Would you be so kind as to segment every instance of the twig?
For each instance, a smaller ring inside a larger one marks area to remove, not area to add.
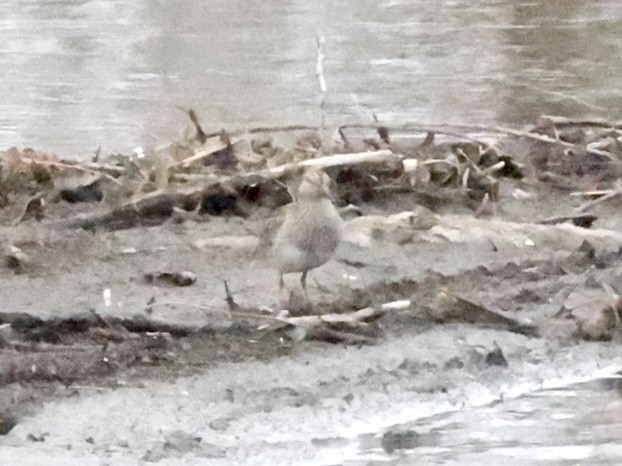
[[[300,168],[311,167],[319,169],[323,169],[336,166],[369,163],[399,163],[402,159],[402,155],[393,153],[392,150],[371,151],[356,153],[337,154],[310,159],[297,162],[288,163],[271,168],[249,173],[223,177],[213,180],[201,188],[206,189],[214,185],[219,184],[223,185],[235,179],[246,179],[259,177],[270,179],[279,177],[287,173],[294,172]]]
[[[577,148],[577,145],[558,139],[552,138],[545,135],[502,127],[478,125],[454,125],[450,124],[430,125],[418,125],[406,124],[401,126],[391,127],[387,127],[392,131],[408,131],[431,132],[468,139],[489,146],[485,142],[477,140],[466,134],[455,133],[455,130],[474,131],[492,133],[500,133],[518,137],[522,137],[569,148]],[[587,148],[586,152],[594,155],[598,155],[609,159],[615,162],[619,162],[616,158],[607,152],[596,149]],[[340,128],[378,128],[386,125],[370,124],[354,124],[350,125],[344,125]]]
[[[463,157],[466,161],[476,172],[476,173],[480,174],[482,171],[460,147],[456,151],[457,154]]]
[[[425,133],[434,133],[443,134],[468,140],[488,146],[487,143],[467,134],[454,132],[450,129],[493,133],[502,133],[534,139],[554,144],[560,142],[554,139],[534,133],[525,132],[502,127],[491,127],[480,125],[463,125],[441,124],[435,125],[423,125],[408,123],[394,126],[377,123],[367,123],[365,124],[348,124],[340,126],[339,129],[371,129],[376,130],[381,127],[385,127],[393,132],[415,131]],[[233,135],[302,131],[316,131],[319,127],[311,125],[288,125],[284,126],[260,127],[248,129],[235,129],[228,132]],[[556,126],[589,126],[605,128],[622,129],[622,122],[613,123],[602,120],[571,120],[554,116],[543,116],[546,118],[551,119]],[[220,130],[206,134],[207,138],[214,137],[220,135]],[[562,142],[564,146],[573,147],[571,143]]]
[[[72,169],[83,172],[94,174],[101,175],[107,178],[119,186],[124,187],[122,183],[115,178],[102,170],[107,166],[99,166],[103,168],[101,170],[97,169],[90,168],[88,167],[96,165],[92,163],[87,165],[76,165],[68,163],[62,162],[47,161],[35,160],[31,160],[20,156],[20,161],[29,164],[52,166],[55,167],[68,169]]]
[[[586,126],[602,128],[607,129],[622,129],[622,120],[614,123],[601,119],[588,119],[584,120],[578,119],[577,120],[559,116],[551,115],[542,115],[542,117],[551,121],[554,125],[558,127],[575,126]]]
[[[575,210],[578,212],[582,212],[587,210],[601,203],[614,198],[622,194],[622,190],[615,190],[605,195],[576,208]]]
[[[491,175],[493,173],[503,169],[505,167],[506,163],[506,162],[502,160],[493,165],[488,167],[481,171],[481,173],[485,176]]]
[[[447,130],[444,129],[440,130],[438,126],[430,127],[419,125],[408,124],[393,126],[389,126],[378,123],[372,123],[370,124],[351,124],[343,125],[339,127],[340,130],[351,129],[373,129],[377,130],[383,128],[392,132],[401,132],[412,131],[426,133],[426,137],[419,147],[428,147],[433,145],[435,133],[442,134],[482,145],[487,149],[492,148],[491,144],[476,138],[470,135]]]
[[[193,155],[173,164],[169,165],[169,170],[180,166],[185,167],[214,153],[227,148],[228,144],[219,139],[218,143],[207,148],[202,149],[195,153]],[[219,136],[222,133],[218,133]]]
[[[325,56],[323,51],[324,37],[319,34],[316,39],[317,50],[316,73],[318,80],[321,94],[320,109],[320,133],[323,146],[325,144],[324,137],[326,128],[325,127],[326,123],[325,118],[325,107],[327,88],[326,80],[324,74],[324,69],[323,64]]]
[[[592,201],[586,203],[576,208],[575,211],[582,212],[599,204],[606,201],[616,197],[622,194],[622,180],[619,179],[615,182],[614,187],[611,191],[604,195]]]
[[[224,285],[226,296],[225,300],[231,312],[232,311],[238,311],[240,310],[240,306],[235,302],[231,294],[229,289],[227,280],[224,280]]]
[[[207,136],[203,130],[199,122],[196,112],[192,109],[187,110],[188,115],[196,130],[196,138],[202,145],[207,140]]]
[[[337,166],[367,163],[399,163],[402,159],[402,155],[393,153],[391,150],[380,150],[378,151],[373,151],[356,153],[338,154],[300,161],[282,165],[260,172],[264,174],[279,176],[285,173],[295,170],[300,167],[312,167],[320,169]]]
[[[386,312],[407,309],[412,303],[408,300],[400,300],[383,304],[377,307],[369,307],[345,314],[310,315],[297,317],[284,317],[279,319],[286,323],[304,328],[309,329],[325,324],[335,324],[339,323],[356,324],[373,321],[383,316]]]
[[[340,128],[339,127],[338,132],[344,144],[344,148],[346,148],[346,150],[352,150],[352,146],[350,142],[342,128]]]
[[[421,161],[420,164],[423,165],[445,164],[455,169],[459,172],[460,168],[459,164],[456,164],[448,160],[442,159],[426,159],[428,160]]]
[[[469,130],[494,132],[507,134],[513,136],[527,138],[554,145],[558,145],[569,148],[575,148],[579,147],[575,144],[564,141],[560,139],[556,139],[537,133],[517,130],[501,127],[492,127],[476,125],[474,126],[465,126],[441,125],[440,128],[447,127]],[[595,149],[586,149],[586,152],[595,155],[601,156],[615,162],[619,162],[614,156],[607,152]]]
[[[610,189],[603,190],[580,191],[572,192],[569,195],[573,197],[584,197],[601,196],[613,193],[615,191]]]
[[[327,87],[325,78],[324,74],[323,63],[325,57],[323,52],[324,36],[318,35],[316,39],[317,50],[316,73],[319,82],[320,90],[324,95],[327,91]]]
[[[590,228],[594,222],[599,218],[594,215],[588,214],[579,214],[572,216],[556,216],[547,218],[538,222],[538,223],[546,225],[553,225],[570,221],[575,225],[586,228]]]

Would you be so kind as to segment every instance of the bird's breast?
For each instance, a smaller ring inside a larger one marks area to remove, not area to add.
[[[301,271],[308,270],[318,267],[328,261],[336,250],[341,240],[342,232],[342,221],[331,202],[327,199],[326,202],[303,206],[283,224],[274,243],[273,248],[283,269],[290,271]]]

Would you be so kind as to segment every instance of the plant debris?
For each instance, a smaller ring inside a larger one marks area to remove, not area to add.
[[[616,207],[621,191],[621,123],[545,116],[526,129],[453,125],[389,126],[381,122],[337,127],[335,142],[327,141],[316,127],[251,128],[243,130],[204,127],[195,111],[185,110],[191,125],[187,135],[165,147],[128,154],[104,154],[78,161],[28,148],[0,151],[0,237],[3,259],[0,270],[6,285],[0,317],[0,389],[8,390],[14,384],[71,387],[86,383],[116,387],[133,377],[190,374],[220,362],[271,361],[287,355],[299,356],[309,346],[337,349],[348,344],[356,358],[397,338],[422,338],[420,361],[408,356],[399,367],[386,369],[374,361],[367,372],[339,382],[347,386],[368,382],[392,390],[385,377],[408,381],[408,390],[442,391],[452,383],[445,373],[488,371],[514,371],[524,356],[537,366],[541,343],[551,355],[559,345],[580,345],[583,340],[616,342],[622,337],[619,282],[622,241]],[[261,226],[272,211],[292,201],[293,184],[307,166],[324,170],[332,180],[333,201],[345,218],[344,238],[335,258],[309,277],[310,298],[284,301],[267,283],[276,283],[269,264],[252,258]],[[200,438],[176,430],[145,450],[145,457],[159,458],[178,447],[202,452]],[[381,446],[388,452],[419,446],[427,434],[391,429],[382,437]],[[19,410],[0,414],[0,433],[8,432],[20,423]],[[243,393],[221,386],[228,399],[255,399],[253,390]],[[283,387],[293,406],[314,402]],[[230,421],[225,416],[209,422],[225,431]],[[208,446],[206,454],[221,455],[221,449]],[[42,433],[33,432],[32,442],[46,440]],[[101,440],[91,435],[86,441],[97,446]],[[358,403],[346,394],[343,403]],[[527,357],[520,346],[531,348]]]

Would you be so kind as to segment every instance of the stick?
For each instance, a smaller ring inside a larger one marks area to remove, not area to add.
[[[316,73],[319,82],[320,90],[324,95],[327,91],[327,87],[325,78],[324,74],[323,63],[325,57],[323,52],[324,36],[318,35],[316,39],[317,50]]]
[[[601,196],[613,193],[616,191],[609,189],[605,189],[601,190],[581,191],[572,192],[568,195],[570,196],[575,197],[586,197]]]
[[[281,165],[264,171],[259,174],[278,176],[291,171],[294,171],[300,167],[311,167],[321,169],[337,166],[367,163],[399,163],[402,159],[402,155],[393,153],[391,150],[381,150],[377,151],[373,151],[356,153],[338,154]]]
[[[403,310],[409,307],[412,303],[408,300],[401,300],[383,304],[378,307],[369,307],[345,314],[335,314],[315,315],[296,317],[285,317],[277,319],[286,323],[307,329],[308,330],[321,325],[328,324],[334,324],[343,323],[353,325],[357,325],[375,320],[383,316],[387,311],[398,310]]]
[[[218,142],[210,147],[201,150],[193,154],[193,155],[173,164],[169,165],[169,169],[175,168],[179,166],[186,167],[193,163],[206,157],[214,153],[224,149],[229,145],[221,140],[218,141]],[[218,135],[222,135],[219,132]]]
[[[501,127],[491,127],[477,125],[473,126],[452,126],[457,129],[467,129],[502,133],[510,135],[539,141],[554,145],[558,145],[569,148],[578,148],[579,146],[559,139],[555,139],[541,134],[517,130]],[[601,156],[615,162],[619,162],[614,156],[607,152],[596,149],[586,149],[586,152],[595,155]],[[441,128],[445,126],[453,127],[450,125],[442,125]]]
[[[458,125],[444,124],[427,126],[406,124],[401,126],[391,127],[387,128],[393,131],[407,131],[430,132],[444,134],[452,136],[460,137],[464,139],[472,139],[469,135],[456,133],[452,130],[475,131],[493,133],[500,133],[518,137],[522,137],[569,148],[577,148],[577,145],[557,139],[551,138],[545,135],[502,127],[477,125]],[[618,163],[617,159],[607,152],[596,149],[585,149],[588,153],[601,156]],[[377,128],[386,125],[366,124],[354,124],[350,125],[344,125],[340,128]],[[482,144],[489,145],[482,141],[474,140]]]
[[[26,164],[31,165],[29,164],[52,166],[60,168],[70,169],[93,174],[102,175],[121,187],[125,186],[115,178],[104,171],[104,170],[112,167],[106,166],[100,166],[93,164],[85,165],[72,164],[64,162],[60,162],[36,160],[29,159],[24,157],[20,157],[20,161]],[[116,172],[123,173],[123,169],[119,170],[113,170]],[[89,168],[94,166],[99,167],[99,169]]]
[[[617,189],[592,201],[586,203],[576,208],[575,211],[582,212],[587,210],[601,203],[614,198],[622,194],[622,189]]]
[[[584,120],[578,119],[579,120],[570,119],[565,117],[550,115],[542,115],[542,118],[545,118],[551,121],[554,125],[559,127],[572,126],[586,126],[602,128],[607,129],[622,129],[622,122],[619,121],[614,123],[601,119],[588,119]]]
[[[241,308],[240,307],[234,300],[231,294],[229,289],[227,280],[224,280],[224,285],[226,296],[225,300],[231,312],[232,311],[237,311]]]
[[[327,88],[326,80],[324,74],[323,64],[325,56],[323,52],[324,36],[318,35],[316,39],[317,50],[316,71],[316,75],[318,79],[321,94],[320,109],[320,135],[323,146],[325,142],[326,124],[325,117],[325,107]]]
[[[367,124],[348,124],[340,126],[339,129],[376,129],[383,127],[395,132],[413,131],[444,134],[449,136],[453,136],[485,144],[483,141],[479,141],[466,134],[452,132],[449,128],[492,133],[501,133],[524,136],[539,139],[536,133],[521,132],[516,130],[500,127],[490,127],[479,125],[471,126],[463,125],[440,124],[427,126],[409,123],[401,125],[389,126],[378,123],[369,123]],[[255,134],[279,132],[304,131],[314,131],[318,130],[318,126],[306,125],[288,125],[284,126],[260,127],[242,130],[233,130],[228,133],[233,135],[245,134]],[[570,120],[562,117],[550,116],[543,116],[552,120],[555,125],[560,126],[590,126],[606,128],[622,129],[622,122],[617,122],[613,123],[602,120]],[[217,131],[206,134],[207,138],[218,136],[221,131]],[[544,142],[557,142],[555,139],[544,139]]]

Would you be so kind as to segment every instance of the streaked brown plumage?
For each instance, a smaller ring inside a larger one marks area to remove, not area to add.
[[[301,283],[306,295],[306,278],[309,271],[326,263],[334,254],[341,240],[342,232],[342,221],[330,198],[329,178],[324,172],[314,169],[308,169],[304,174],[294,197],[294,201],[280,209],[277,216],[272,217],[267,223],[261,236],[260,249],[268,249],[273,265],[279,272],[279,286],[282,290],[284,286],[283,274],[302,272]]]

